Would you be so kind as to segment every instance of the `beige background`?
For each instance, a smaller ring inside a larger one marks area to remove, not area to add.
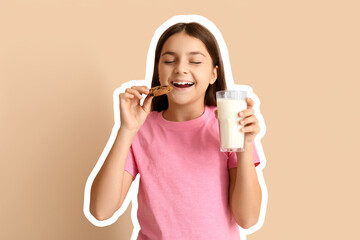
[[[359,192],[359,158],[358,147],[359,97],[360,63],[359,4],[354,1],[234,1],[156,1],[34,0],[0,0],[0,156],[1,162],[0,175],[1,239],[88,239],[130,239],[132,228],[129,208],[113,225],[103,228],[94,227],[83,215],[83,197],[86,180],[104,148],[113,127],[112,92],[125,81],[144,78],[147,51],[155,29],[175,14],[200,14],[214,22],[221,31],[229,49],[233,73],[236,83],[250,85],[261,101],[261,111],[268,129],[261,143],[268,159],[264,174],[269,194],[267,213],[263,227],[247,239],[358,239]]]

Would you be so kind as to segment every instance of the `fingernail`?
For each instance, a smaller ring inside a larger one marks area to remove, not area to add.
[[[240,116],[243,116],[245,114],[242,112],[240,112]]]

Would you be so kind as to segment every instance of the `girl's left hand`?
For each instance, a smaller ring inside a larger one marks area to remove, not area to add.
[[[237,114],[242,118],[239,122],[240,125],[243,126],[240,131],[245,133],[245,144],[252,144],[256,135],[260,132],[260,127],[257,119],[252,108],[254,106],[254,102],[251,98],[246,98],[247,105],[247,109],[240,112]]]

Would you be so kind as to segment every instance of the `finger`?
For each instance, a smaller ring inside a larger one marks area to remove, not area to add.
[[[149,113],[151,109],[151,106],[152,100],[154,96],[152,96],[148,95],[145,99],[143,103],[143,109],[147,112]]]
[[[146,86],[132,86],[131,89],[135,89],[136,90],[142,94],[147,94],[145,95],[149,94],[149,88]]]
[[[140,100],[142,99],[142,95],[140,94],[138,90],[132,89],[131,88],[127,88],[125,92],[128,93],[132,94]]]
[[[218,118],[218,113],[216,109],[215,112],[214,111],[216,118]]]
[[[260,129],[258,125],[259,124],[252,124],[245,127],[243,127],[239,130],[242,132],[251,133],[249,132],[256,134],[258,133]]]
[[[252,108],[254,105],[254,101],[250,98],[246,98],[247,108],[248,109]]]
[[[249,125],[245,127],[241,128],[241,130],[240,131],[245,133],[245,132],[249,133],[247,132],[252,132],[254,127],[252,123],[251,125]]]
[[[244,126],[252,123],[257,123],[257,118],[253,115],[250,116],[239,121],[239,124]]]
[[[125,92],[125,93],[120,94],[120,99],[122,99],[127,100],[125,99],[130,99],[134,98],[134,95],[133,95],[129,93]]]
[[[243,117],[247,117],[251,115],[254,115],[254,111],[251,107],[250,109],[246,109],[238,113],[238,116]]]

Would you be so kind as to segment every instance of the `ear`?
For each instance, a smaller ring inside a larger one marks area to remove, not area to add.
[[[217,75],[218,66],[216,65],[213,69],[211,79],[210,78],[210,83],[212,86],[215,82],[217,78],[218,73]]]

